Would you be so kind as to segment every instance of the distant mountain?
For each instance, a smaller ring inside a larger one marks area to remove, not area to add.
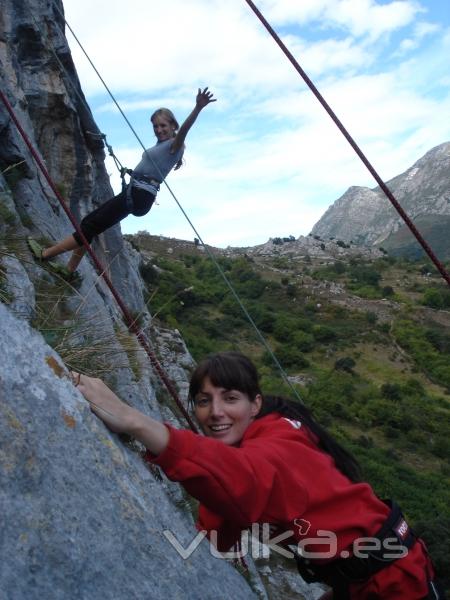
[[[381,246],[391,253],[417,259],[424,254],[422,249],[395,209],[378,186],[372,189],[364,187],[352,186],[337,200],[332,204],[313,228],[311,233],[325,239],[333,238],[362,245]],[[433,148],[428,152],[403,174],[399,175],[387,182],[388,187],[429,244],[441,260],[450,259],[450,237],[449,233],[450,217],[450,141]]]

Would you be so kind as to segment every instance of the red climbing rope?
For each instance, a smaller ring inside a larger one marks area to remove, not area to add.
[[[450,276],[431,248],[422,236],[413,223],[379,175],[341,122],[305,72],[274,30],[259,10],[251,0],[245,0],[297,71],[311,90],[352,147],[374,178],[380,187],[423,248],[436,267],[450,287]]]
[[[104,280],[111,292],[122,312],[129,331],[136,335],[137,339],[148,356],[157,373],[193,431],[197,433],[197,429],[185,407],[180,400],[176,391],[154,353],[151,349],[147,340],[143,333],[138,327],[136,323],[125,304],[106,273],[105,269],[90,246],[73,215],[60,193],[53,182],[45,166],[18,120],[12,107],[2,90],[0,90],[0,97],[35,161],[61,205],[66,214],[80,237],[84,246],[91,257],[99,274]]]

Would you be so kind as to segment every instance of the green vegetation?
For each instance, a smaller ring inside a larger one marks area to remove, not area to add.
[[[176,249],[169,255],[160,240],[159,255],[143,263],[141,273],[146,285],[146,298],[154,323],[179,329],[192,355],[198,360],[208,353],[231,348],[250,354],[260,370],[262,387],[266,392],[302,398],[322,424],[359,458],[365,475],[381,497],[396,497],[417,531],[425,538],[441,573],[445,574],[450,548],[449,537],[440,535],[450,527],[449,466],[450,325],[449,292],[430,265],[384,257],[373,262],[341,259],[329,265],[307,256],[299,260],[287,255],[264,257],[216,255],[219,265],[292,382],[292,387],[284,382],[265,347],[214,264],[197,247]],[[136,340],[117,326],[115,333],[102,328],[99,314],[83,321],[73,308],[73,288],[48,273],[36,285],[36,308],[33,325],[62,357],[68,367],[100,377],[111,373],[111,367],[131,367],[137,380],[142,372]],[[0,301],[10,302],[4,279],[0,270]],[[170,406],[171,398],[162,398]]]
[[[445,387],[450,391],[450,334],[437,327],[427,327],[419,324],[409,319],[403,319],[396,322],[393,328],[393,333],[399,345],[405,349],[415,362],[417,369],[422,369],[431,380]]]

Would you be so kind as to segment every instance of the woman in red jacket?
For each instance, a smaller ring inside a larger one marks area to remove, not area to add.
[[[307,581],[323,581],[333,589],[324,598],[370,600],[417,600],[440,597],[433,581],[434,571],[423,542],[412,534],[398,507],[380,500],[368,484],[360,480],[357,463],[326,431],[317,424],[304,406],[286,399],[262,396],[257,372],[251,361],[240,353],[226,352],[210,356],[200,363],[192,376],[189,397],[205,437],[186,430],[178,430],[149,417],[121,402],[102,381],[82,376],[78,380],[79,389],[91,403],[92,410],[114,431],[131,434],[147,447],[147,460],[160,466],[169,478],[180,482],[190,494],[200,501],[198,528],[205,531],[220,551],[227,551],[240,541],[242,531],[250,528],[266,536],[266,542],[283,546],[285,554],[296,559],[302,577]]]

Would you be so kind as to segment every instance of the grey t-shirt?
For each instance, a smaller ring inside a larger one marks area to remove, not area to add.
[[[143,153],[141,161],[133,170],[133,185],[144,188],[156,194],[157,188],[148,183],[136,181],[142,176],[161,182],[163,181],[182,156],[184,151],[184,146],[179,150],[173,154],[169,151],[174,140],[173,138],[158,143],[154,146],[148,149]]]

